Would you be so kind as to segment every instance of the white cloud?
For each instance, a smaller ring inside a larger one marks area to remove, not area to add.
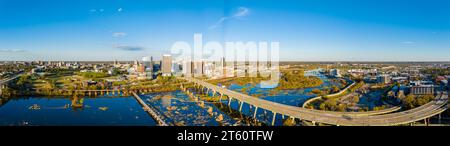
[[[91,9],[90,12],[93,13],[99,12],[100,13],[104,12],[104,9],[100,8],[102,9]]]
[[[19,49],[0,49],[0,54],[1,52],[8,53],[14,53],[23,52],[27,52],[25,50]]]
[[[115,48],[119,49],[123,51],[141,51],[145,50],[145,48],[140,46],[136,46],[120,45],[113,45],[113,48]]]
[[[248,15],[249,13],[249,9],[245,7],[240,7],[238,11],[234,16],[235,17],[243,17]]]
[[[114,37],[125,37],[127,34],[123,32],[116,32],[111,35]]]
[[[219,26],[225,21],[232,19],[240,19],[248,15],[250,11],[248,8],[244,7],[239,7],[237,12],[231,16],[225,17],[221,17],[215,24],[210,26],[209,29],[213,29]]]
[[[415,44],[416,42],[409,41],[406,41],[402,42],[402,44]]]
[[[120,12],[124,9],[120,8],[116,11]]]

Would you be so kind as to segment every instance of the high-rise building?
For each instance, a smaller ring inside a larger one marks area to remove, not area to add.
[[[151,64],[151,60],[150,57],[144,57],[142,58],[143,66],[144,66],[146,70],[150,70],[152,68]]]
[[[227,71],[225,70],[227,70],[226,66],[226,62],[225,57],[222,57],[221,61],[222,67],[222,72],[223,78],[226,78],[227,76]]]
[[[173,62],[172,65],[172,73],[177,74],[181,73],[182,65],[182,64],[175,62]]]
[[[195,67],[194,70],[195,76],[203,76],[204,74],[204,61],[196,61],[194,67]]]
[[[185,77],[193,77],[193,67],[194,69],[193,64],[193,62],[189,60],[190,61],[184,61],[183,64],[182,71]]]
[[[151,55],[150,60],[150,69],[153,73],[154,62],[153,61],[153,57]]]
[[[161,63],[161,68],[162,76],[171,76],[172,68],[172,59],[171,55],[163,55]]]
[[[145,71],[147,79],[152,79],[153,77],[153,65],[154,67],[153,61],[153,57],[144,57],[142,58],[144,69],[145,67]]]

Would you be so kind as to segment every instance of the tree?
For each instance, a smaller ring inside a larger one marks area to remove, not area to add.
[[[322,110],[327,110],[325,103],[321,103],[319,106],[319,109]]]
[[[415,107],[415,99],[414,95],[410,94],[409,95],[405,97],[402,101],[403,102],[403,106],[407,109],[411,109]]]
[[[24,86],[25,84],[30,83],[31,76],[29,75],[24,75],[20,76],[20,77],[16,83],[16,84],[20,86]]]
[[[344,104],[339,104],[338,107],[338,111],[344,112],[345,110],[346,112],[347,106]]]
[[[359,97],[357,96],[353,96],[352,100],[354,104],[355,103],[358,103],[359,101]]]
[[[386,106],[384,105],[380,105],[382,106],[377,106],[373,107],[373,110],[376,111],[382,110],[386,108]]]
[[[331,88],[331,92],[334,93],[340,92],[339,91],[340,89],[335,85],[334,84]]]
[[[296,89],[303,88],[320,86],[323,82],[320,78],[312,76],[304,76],[303,71],[294,72],[290,71],[286,71],[288,72],[283,72],[283,74],[281,77],[280,82],[280,86],[277,87],[277,89]]]
[[[415,104],[416,106],[420,106],[425,104],[433,100],[434,98],[434,96],[432,95],[425,95],[417,97]]]
[[[317,95],[322,94],[322,91],[318,89],[314,89],[311,91],[312,93]]]

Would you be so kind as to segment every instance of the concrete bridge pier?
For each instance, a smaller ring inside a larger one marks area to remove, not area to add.
[[[315,121],[311,121],[313,126],[316,126],[316,122]]]
[[[441,112],[440,114],[439,112],[438,117],[439,124],[441,124]]]
[[[293,124],[297,123],[295,121],[295,117],[290,116],[289,118],[291,119]]]
[[[259,107],[255,107],[254,114],[253,112],[253,117],[255,120],[256,122],[256,116],[258,108]]]
[[[228,106],[230,106],[231,105],[232,97],[228,97]]]
[[[429,126],[429,119],[427,118],[424,119],[424,124],[427,126]]]
[[[243,111],[242,110],[242,109],[244,102],[242,101],[238,102],[240,103],[239,108],[239,112]]]
[[[221,92],[220,95],[219,101],[222,101],[223,95]]]

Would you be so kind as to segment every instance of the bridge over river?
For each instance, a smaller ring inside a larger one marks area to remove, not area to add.
[[[15,75],[11,77],[4,79],[0,80],[0,85],[2,85],[8,83],[8,82],[13,80],[16,79],[22,75],[23,74],[18,74],[16,75]]]
[[[448,94],[447,92],[443,92],[437,95],[434,100],[426,104],[411,110],[388,114],[380,115],[371,115],[373,114],[366,115],[352,116],[347,113],[343,113],[327,111],[321,111],[309,109],[277,103],[254,97],[234,91],[214,85],[198,79],[192,78],[181,77],[179,78],[194,83],[197,87],[205,88],[213,93],[213,95],[219,94],[220,98],[224,96],[228,96],[228,104],[229,106],[232,100],[238,100],[239,104],[239,111],[241,111],[242,105],[245,103],[255,107],[253,118],[255,118],[258,107],[272,112],[273,116],[271,124],[274,125],[276,115],[279,114],[295,119],[310,121],[315,125],[315,123],[319,123],[331,125],[354,126],[378,126],[395,125],[412,123],[416,121],[424,120],[427,122],[430,117],[437,115],[447,110]]]
[[[14,80],[18,78],[23,74],[21,73],[16,75],[15,75],[11,77],[5,79],[1,79],[0,82],[0,97],[3,93],[3,90],[6,86],[7,83]]]

